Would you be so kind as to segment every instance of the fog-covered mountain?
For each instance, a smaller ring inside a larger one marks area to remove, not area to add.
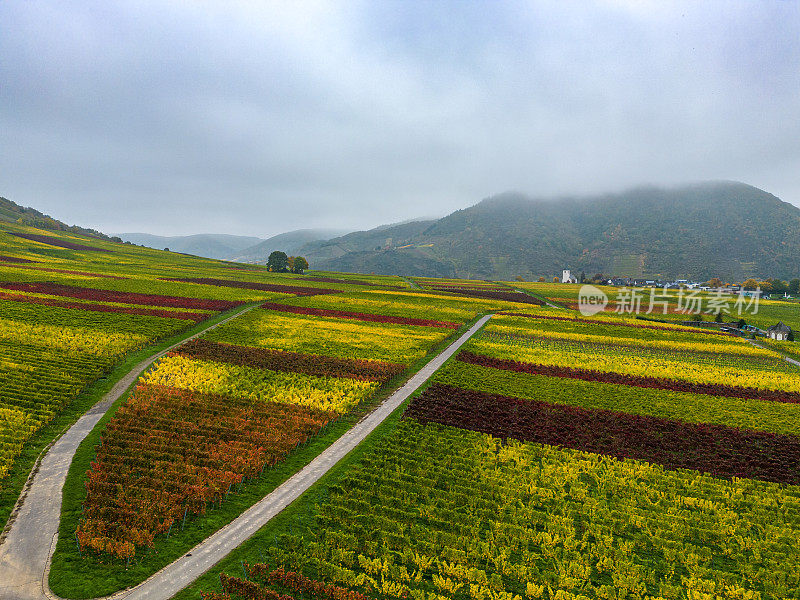
[[[709,182],[669,188],[644,187],[602,196],[541,199],[514,193],[500,194],[434,221],[422,221],[357,233],[307,245],[299,250],[314,267],[375,273],[503,279],[559,276],[563,268],[607,275],[705,279],[715,276],[728,280],[741,280],[750,276],[790,278],[800,275],[800,209],[762,190],[738,182]]]

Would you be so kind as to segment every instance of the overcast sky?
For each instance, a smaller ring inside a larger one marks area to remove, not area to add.
[[[420,216],[443,215],[509,189],[539,196],[615,191],[640,184],[722,179],[745,181],[800,206],[800,2],[763,0],[671,3],[663,1],[445,2],[299,2],[149,2],[0,1],[0,195],[63,220],[112,232],[139,231],[166,235],[210,232],[265,236],[302,227],[364,228]]]

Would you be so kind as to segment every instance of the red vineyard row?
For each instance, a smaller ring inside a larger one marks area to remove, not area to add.
[[[553,320],[586,323],[594,325],[605,325],[617,327],[626,327],[657,330],[661,331],[678,332],[684,331],[693,333],[709,335],[726,336],[730,337],[735,335],[730,333],[693,328],[680,329],[653,325],[638,324],[621,322],[613,322],[596,319],[587,319],[546,315],[527,314],[504,311],[498,314],[510,316],[521,317],[536,319]]]
[[[272,585],[306,597],[323,600],[374,600],[369,597],[354,591],[308,578],[299,573],[285,570],[281,568],[271,571],[264,563],[253,565],[243,562],[243,568],[249,578],[245,580],[220,573],[220,582],[223,592],[219,594],[215,592],[201,592],[201,599],[206,600],[224,600],[233,597],[245,600],[295,600],[295,597],[278,592],[265,586]]]
[[[397,285],[384,284],[354,279],[335,278],[322,276],[306,276],[302,279],[309,281],[312,281],[328,283],[337,283],[364,286],[385,288],[397,290],[405,290],[409,288]]]
[[[25,263],[36,263],[39,261],[35,261],[23,258],[3,255],[0,255],[0,261],[4,262],[24,264]]]
[[[11,235],[28,240],[68,249],[82,251],[91,251],[108,253],[112,252],[111,250],[70,242],[52,236],[33,234],[19,233],[9,232]]]
[[[486,433],[494,436],[569,448],[626,459],[642,460],[662,465],[669,469],[690,469],[702,471],[722,478],[743,477],[795,485],[800,484],[800,439],[796,437],[708,424],[692,424],[654,417],[552,404],[434,384],[413,400],[404,415],[424,423],[430,422]]]
[[[341,293],[340,290],[276,284],[270,284],[219,279],[213,278],[161,278],[162,280],[189,283],[192,283],[225,287],[263,291],[267,291],[304,296],[331,294]]]
[[[541,306],[545,304],[539,299],[520,292],[508,291],[495,291],[470,288],[440,287],[435,286],[431,289],[438,291],[442,291],[456,293],[464,296],[485,299],[505,301]]]
[[[44,272],[50,272],[57,273],[78,275],[119,280],[126,280],[130,278],[128,277],[99,273],[51,268],[38,266],[22,265],[17,265],[16,268],[19,268]],[[34,261],[25,261],[28,262],[36,262]]]
[[[187,516],[205,512],[209,504],[222,503],[236,484],[259,476],[265,468],[277,464],[294,448],[318,432],[336,414],[305,407],[268,402],[249,402],[221,396],[157,386],[139,385],[132,396],[107,425],[86,482],[87,496],[83,504],[84,512],[76,534],[80,547],[128,558],[135,555],[137,548],[152,546],[156,534],[169,533],[176,522],[182,527]]]
[[[677,304],[673,305],[668,305],[666,314],[686,314],[688,321],[691,317],[691,314],[687,314],[685,311],[678,308]],[[557,301],[566,308],[576,311],[580,311],[581,307],[577,302],[566,302],[562,300]],[[616,307],[610,303],[601,312],[608,314],[616,314]],[[653,312],[654,315],[661,315],[665,314],[660,306],[658,309]]]
[[[621,385],[709,395],[790,403],[800,403],[800,393],[720,384],[696,383],[674,379],[645,376],[638,376],[571,367],[537,364],[496,358],[475,354],[468,351],[461,351],[457,357],[459,361],[486,367],[531,374],[576,379]]]
[[[393,316],[356,312],[306,307],[291,306],[273,302],[267,302],[261,305],[261,308],[297,314],[352,319],[370,322],[388,323],[443,328],[457,328],[461,325],[458,323],[426,319]]]
[[[21,282],[1,282],[0,288],[24,292],[77,298],[84,300],[92,300],[100,302],[107,302],[204,310],[224,311],[241,305],[245,302],[193,298],[174,296],[167,296],[129,292],[105,290],[46,282],[25,283]]]
[[[622,348],[628,348],[639,352],[643,352],[643,346],[631,343],[576,340],[566,337],[550,336],[502,331],[483,331],[480,335],[481,339],[510,343],[520,342],[552,344],[560,344],[568,347],[589,348],[595,348],[615,350]],[[712,350],[699,350],[692,348],[671,348],[653,351],[669,355],[707,356],[712,357],[726,357],[742,361],[742,355],[732,352]],[[764,364],[774,364],[774,357],[768,356],[747,356],[746,361]]]
[[[194,339],[181,346],[173,354],[194,358],[276,371],[300,373],[311,375],[352,378],[367,381],[388,381],[406,369],[404,365],[372,360],[342,358],[307,354],[263,348],[258,348],[213,342],[201,339]]]
[[[23,295],[9,294],[0,291],[0,300],[7,300],[55,307],[75,309],[97,312],[106,312],[179,319],[180,320],[190,320],[198,322],[214,315],[210,313],[198,313],[182,311],[175,311],[118,306],[57,300]]]
[[[495,284],[482,284],[478,283],[474,284],[462,284],[442,282],[430,281],[422,284],[444,291],[451,291],[458,292],[462,290],[468,291],[473,290],[491,291],[506,292],[510,291],[508,287]]]

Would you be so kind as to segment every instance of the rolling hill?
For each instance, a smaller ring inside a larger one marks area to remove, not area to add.
[[[266,263],[269,255],[272,251],[279,250],[291,255],[296,253],[302,247],[307,244],[325,240],[346,234],[347,230],[323,229],[302,229],[279,234],[240,250],[227,256],[228,260],[251,263]]]
[[[172,251],[210,258],[225,259],[242,250],[262,241],[262,239],[256,237],[219,234],[200,234],[185,236],[160,236],[144,233],[122,233],[117,235],[124,241],[156,249],[168,248]]]
[[[364,232],[357,232],[319,244],[309,244],[300,250],[314,267],[377,273],[500,279],[551,277],[566,268],[591,274],[602,272],[608,275],[667,278],[681,277],[703,279],[716,276],[726,280],[740,280],[751,276],[790,278],[800,274],[800,209],[762,190],[738,182],[709,182],[670,188],[644,187],[602,196],[549,199],[534,199],[518,193],[503,193],[435,221],[423,221]]]
[[[63,222],[30,207],[23,207],[3,197],[0,197],[0,222],[15,223],[22,225],[55,231],[61,231],[79,234],[106,240],[111,238],[98,231],[74,225],[70,226]]]

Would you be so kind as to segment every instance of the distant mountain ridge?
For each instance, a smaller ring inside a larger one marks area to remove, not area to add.
[[[700,280],[719,277],[725,281],[741,281],[749,277],[789,279],[800,276],[800,209],[758,188],[738,182],[708,182],[671,188],[642,187],[615,194],[553,199],[532,198],[518,193],[502,193],[441,218],[411,221],[345,234],[340,230],[306,229],[284,233],[265,240],[255,237],[208,234],[168,237],[139,234],[119,234],[124,239],[150,247],[242,262],[265,263],[273,249],[307,257],[312,268],[356,272],[484,279],[549,278],[567,268],[576,273],[667,279],[679,277]],[[109,239],[105,234],[68,224],[0,197],[0,220]]]
[[[198,234],[186,236],[161,236],[144,233],[121,233],[117,235],[124,241],[156,249],[168,248],[172,251],[217,259],[226,259],[234,254],[263,240],[257,237],[220,234]]]
[[[683,277],[704,280],[716,276],[730,281],[754,277],[795,277],[800,275],[800,209],[762,190],[739,182],[708,182],[669,188],[642,187],[615,194],[554,199],[534,199],[518,193],[503,193],[434,221],[423,221],[351,234],[300,248],[314,268],[395,274],[500,279],[552,277],[566,267],[578,273],[661,278]]]
[[[302,229],[276,235],[233,253],[226,258],[239,262],[258,263],[266,263],[270,253],[277,250],[285,252],[290,255],[297,254],[301,247],[313,243],[344,235],[348,230],[334,229]]]

